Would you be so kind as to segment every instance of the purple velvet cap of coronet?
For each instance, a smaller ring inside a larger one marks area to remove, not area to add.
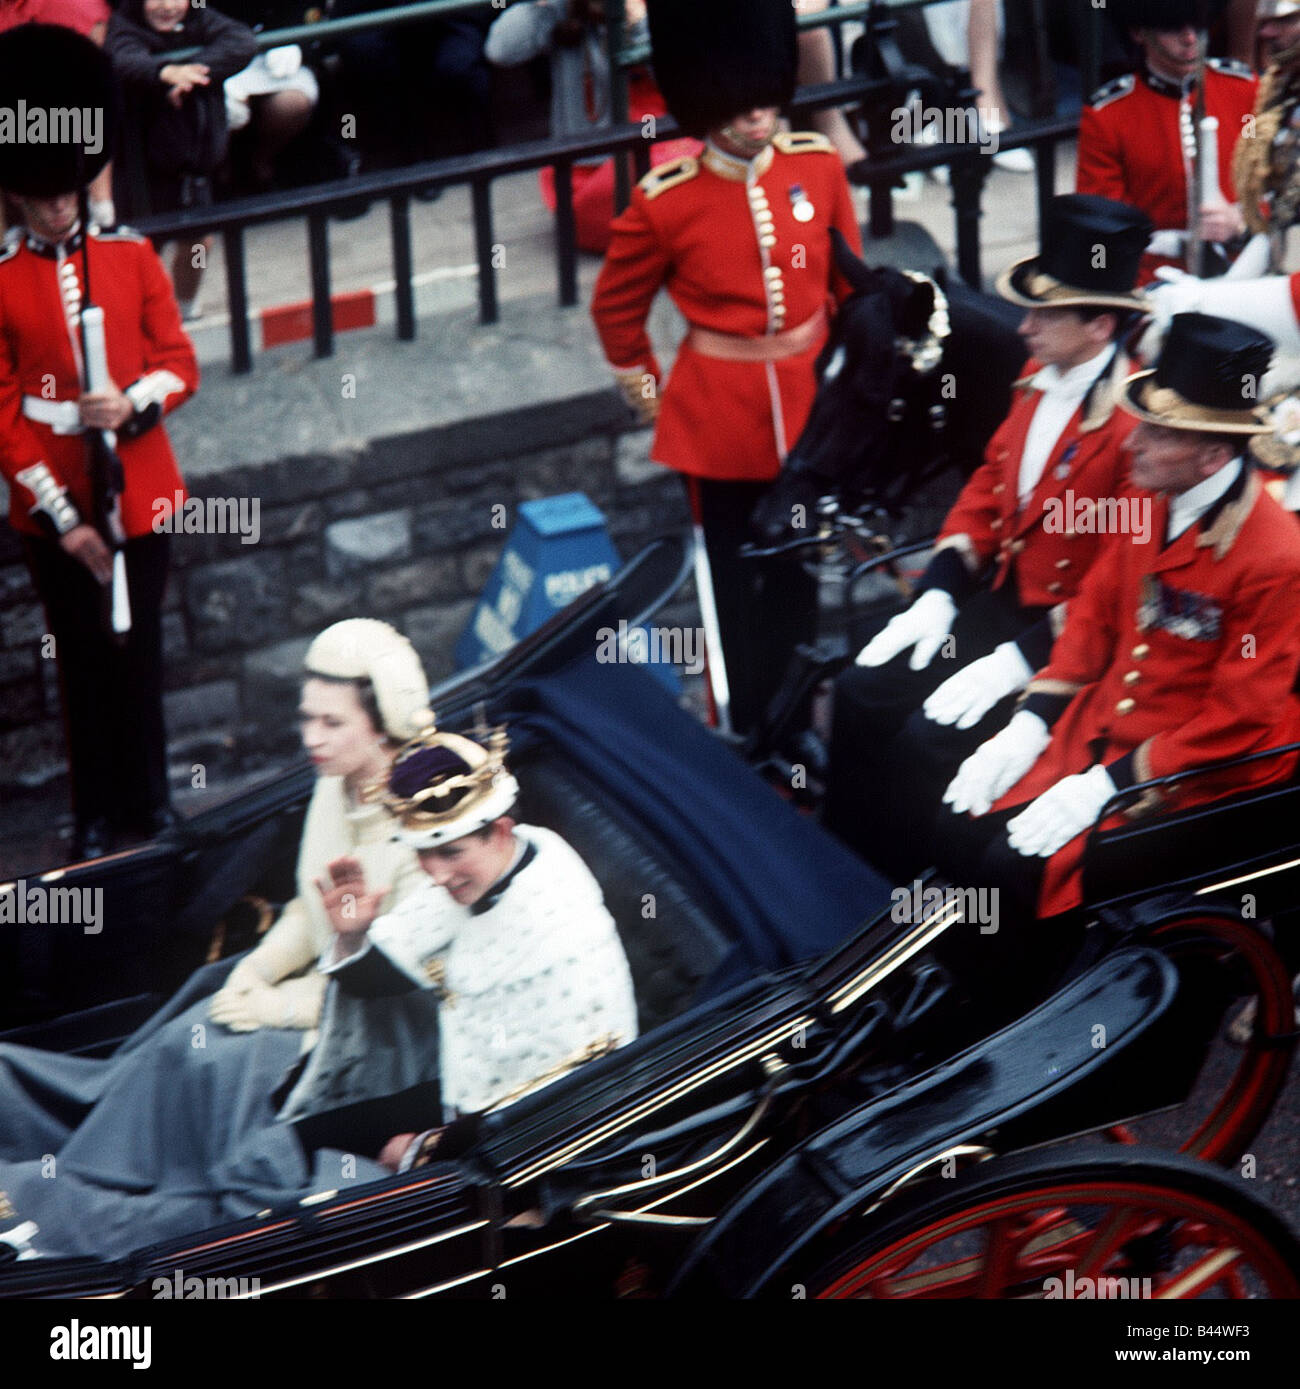
[[[472,769],[459,755],[444,746],[428,746],[416,749],[395,766],[390,777],[389,790],[393,796],[403,799],[410,799],[431,785],[451,776],[468,774]]]

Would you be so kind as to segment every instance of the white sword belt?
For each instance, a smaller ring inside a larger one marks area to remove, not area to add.
[[[56,435],[80,434],[83,430],[78,402],[74,400],[57,401],[24,394],[22,401],[22,413],[27,418],[49,426]]]

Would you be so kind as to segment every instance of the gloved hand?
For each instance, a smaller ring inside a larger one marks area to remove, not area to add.
[[[928,666],[948,635],[957,611],[956,606],[950,594],[941,588],[933,588],[923,593],[902,613],[894,617],[857,655],[856,665],[875,668],[884,665],[909,647],[914,648],[909,661],[910,670],[918,671]]]
[[[1050,732],[1045,722],[1037,715],[1023,709],[1015,714],[1005,729],[984,743],[964,761],[942,798],[957,813],[968,812],[976,816],[982,815],[1032,767],[1050,741]]]
[[[232,988],[229,984],[214,996],[209,1009],[210,1019],[237,1032],[250,1032],[265,1027],[290,1027],[286,1003],[275,986],[257,982]]]
[[[923,703],[923,712],[927,718],[941,725],[967,729],[973,727],[1002,699],[1025,688],[1034,673],[1014,642],[1001,644],[986,656],[971,663],[942,683]]]
[[[88,212],[91,223],[103,229],[108,229],[117,225],[115,205],[112,199],[97,199],[93,198],[89,200]]]
[[[1154,232],[1147,243],[1146,253],[1153,256],[1175,259],[1183,257],[1186,241],[1186,232],[1175,229],[1162,229]]]
[[[626,402],[636,415],[640,424],[649,425],[656,421],[659,410],[659,386],[650,372],[631,371],[616,373],[617,382]]]
[[[285,80],[297,73],[302,64],[302,50],[297,44],[288,44],[266,50],[264,54],[266,67],[269,75],[277,80]]]
[[[262,1027],[272,1027],[305,1030],[315,1027],[318,1022],[327,979],[317,972],[271,984],[265,983],[245,959],[230,975],[225,986],[213,997],[209,1009],[210,1020],[238,1032],[255,1031]]]
[[[1096,823],[1105,805],[1118,791],[1104,765],[1096,764],[1086,772],[1063,778],[1037,798],[1019,815],[1008,822],[1008,839],[1012,848],[1025,857],[1049,857],[1063,847],[1072,839]]]
[[[1157,319],[1166,327],[1174,315],[1186,312],[1200,312],[1241,322],[1273,338],[1280,356],[1300,355],[1300,331],[1291,294],[1289,276],[1267,275],[1251,279],[1232,279],[1227,276],[1203,280],[1171,267],[1156,271],[1161,283],[1147,287],[1145,296]]]

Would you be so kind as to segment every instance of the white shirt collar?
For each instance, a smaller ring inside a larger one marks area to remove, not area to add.
[[[1167,541],[1173,541],[1196,522],[1219,500],[1226,494],[1241,473],[1243,458],[1239,456],[1183,493],[1172,498],[1170,502],[1166,535]]]
[[[1045,394],[1081,400],[1101,374],[1102,370],[1116,351],[1116,345],[1112,344],[1105,347],[1091,359],[1063,371],[1058,366],[1050,365],[1040,369],[1032,379],[1032,386]]]

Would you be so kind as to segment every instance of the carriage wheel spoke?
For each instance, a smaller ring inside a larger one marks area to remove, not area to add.
[[[1223,1248],[1209,1252],[1189,1268],[1182,1271],[1156,1294],[1157,1299],[1165,1300],[1184,1299],[1196,1297],[1217,1283],[1225,1279],[1241,1258],[1241,1251],[1235,1248]]]

